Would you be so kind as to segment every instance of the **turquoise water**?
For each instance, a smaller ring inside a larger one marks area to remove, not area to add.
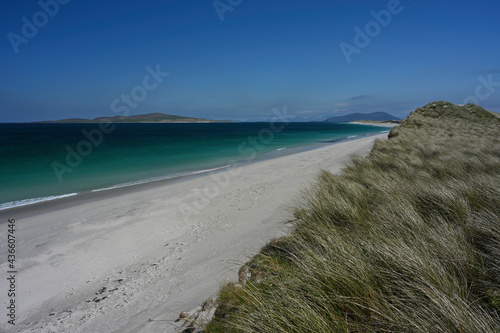
[[[294,148],[319,145],[343,139],[385,131],[385,128],[359,125],[323,123],[199,123],[195,124],[113,124],[111,128],[99,128],[99,124],[0,124],[0,152],[2,159],[0,178],[0,210],[13,207],[79,193],[106,189],[211,171],[240,162],[245,162],[267,157],[278,151],[282,153],[293,152]]]

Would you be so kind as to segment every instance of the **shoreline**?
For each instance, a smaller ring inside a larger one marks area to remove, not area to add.
[[[93,197],[93,193],[100,192],[107,192],[120,194],[121,190],[126,191],[126,189],[132,191],[150,186],[159,186],[175,182],[198,177],[223,170],[232,168],[290,155],[310,150],[319,149],[332,144],[336,144],[371,136],[378,135],[385,132],[381,131],[380,133],[373,133],[338,139],[330,141],[320,141],[301,146],[277,150],[268,152],[263,155],[250,160],[237,162],[228,162],[229,164],[220,166],[205,170],[197,170],[184,174],[176,174],[157,177],[159,179],[142,179],[128,183],[118,184],[105,188],[94,189],[90,191],[50,195],[44,197],[23,199],[18,201],[2,203],[1,205],[10,204],[17,202],[27,201],[41,199],[45,199],[26,204],[18,205],[6,208],[0,208],[0,215],[3,213],[22,213],[22,211],[39,208],[52,205],[56,206],[60,206],[72,201],[83,200],[87,200]],[[364,125],[378,126],[379,125],[363,124]],[[0,220],[0,224],[7,223]],[[102,196],[95,196],[99,198]],[[55,197],[51,199],[48,198]]]
[[[350,124],[363,125],[375,126],[382,127],[391,127],[389,128],[395,127],[401,125],[400,123],[396,123],[391,121],[378,122],[366,121],[352,121],[348,123]]]
[[[353,154],[368,155],[375,140],[387,138],[387,132],[376,135],[363,137],[297,153],[254,162],[234,168],[178,181],[151,183],[108,191],[94,192],[86,198],[82,195],[76,200],[72,197],[32,206],[0,211],[1,221],[11,218],[16,218],[16,237],[19,256],[17,260],[19,309],[16,329],[25,332],[32,330],[39,332],[84,332],[95,331],[148,332],[157,331],[176,332],[173,323],[181,311],[190,310],[217,293],[219,284],[224,281],[236,280],[239,264],[246,261],[271,239],[286,234],[286,221],[291,218],[290,208],[300,197],[301,191],[313,181],[322,168],[337,174]],[[0,225],[0,237],[6,237],[6,223]],[[1,248],[1,255],[6,257],[6,248]],[[6,262],[0,268],[6,271]],[[5,288],[6,280],[0,283]]]

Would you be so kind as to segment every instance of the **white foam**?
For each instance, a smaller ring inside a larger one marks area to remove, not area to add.
[[[185,172],[167,176],[157,177],[136,181],[116,185],[110,187],[93,190],[92,192],[97,192],[114,189],[147,183],[175,178],[180,177],[194,175],[216,171],[231,167],[231,165],[227,165],[221,167],[190,172]],[[58,195],[43,197],[39,197],[4,203],[0,203],[0,210],[4,210],[12,208],[17,207],[25,206],[42,202],[50,201],[63,198],[74,196],[79,193],[69,193],[71,194]]]
[[[72,194],[58,195],[54,196],[40,197],[10,202],[0,204],[0,210],[10,209],[11,208],[24,206],[42,202],[50,201],[62,198],[69,197],[77,195],[77,193],[70,193]]]
[[[227,164],[226,166],[210,169],[201,170],[197,171],[180,173],[166,176],[148,178],[146,179],[135,181],[119,184],[109,187],[94,190],[91,192],[98,192],[108,190],[115,189],[132,186],[142,184],[165,180],[181,177],[194,175],[211,172],[221,170],[232,166]]]

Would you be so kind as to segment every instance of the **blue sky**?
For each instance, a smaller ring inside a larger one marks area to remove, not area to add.
[[[0,30],[3,34],[0,50],[0,122],[33,121],[79,117],[84,118],[121,115],[120,111],[131,115],[155,112],[218,119],[243,120],[260,120],[272,117],[272,109],[286,107],[290,116],[306,120],[319,120],[352,112],[384,111],[403,117],[416,108],[436,100],[447,100],[457,104],[473,101],[490,110],[500,112],[500,2],[490,0],[441,1],[419,0],[362,1],[250,0],[133,0],[121,2],[101,0],[52,0],[30,1],[6,0],[0,13]],[[156,81],[149,72],[156,70],[164,73]],[[381,15],[378,23],[373,14]]]

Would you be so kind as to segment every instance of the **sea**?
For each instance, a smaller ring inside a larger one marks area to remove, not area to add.
[[[241,164],[280,156],[360,137],[389,131],[386,127],[320,122],[296,123],[241,123],[132,123],[96,124],[18,123],[0,123],[0,210],[96,191],[105,191],[111,189],[213,172]]]

